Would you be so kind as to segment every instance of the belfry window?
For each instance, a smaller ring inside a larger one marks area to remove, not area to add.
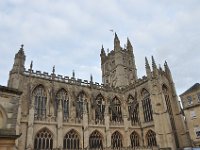
[[[149,130],[146,135],[147,141],[147,145],[151,147],[156,146],[157,146],[156,137],[155,131],[154,133],[152,130]]]
[[[116,131],[112,134],[111,139],[112,150],[113,149],[121,149],[123,147],[122,140],[122,135],[117,131]]]
[[[34,105],[35,105],[34,118],[37,120],[41,120],[45,119],[46,115],[46,103],[47,99],[44,88],[42,85],[39,85],[38,88],[37,86],[33,92],[34,100],[35,100]]]
[[[58,108],[60,100],[61,101],[63,112],[63,118],[64,120],[68,119],[69,115],[69,101],[67,93],[64,89],[61,89],[61,91],[60,89],[56,95],[56,111]]]
[[[80,141],[79,136],[76,131],[72,129],[72,130],[69,131],[65,136],[63,142],[63,148],[66,150],[75,150],[80,148]]]
[[[133,148],[141,146],[139,144],[139,135],[134,131],[133,131],[130,136],[131,144],[132,149]]]
[[[113,122],[122,122],[123,121],[122,116],[121,104],[120,100],[116,97],[111,101],[110,106],[111,120]]]
[[[53,137],[51,133],[48,129],[44,128],[44,129],[38,132],[35,137],[34,142],[34,150],[49,150],[53,149]]]
[[[136,99],[137,98],[135,98],[131,95],[129,95],[128,100],[128,105],[129,119],[131,120],[131,124],[133,125],[137,123],[138,123],[138,103]]]
[[[76,103],[76,118],[81,119],[82,119],[83,115],[84,106],[86,103],[86,96],[84,92],[80,92],[77,98]]]
[[[103,142],[101,134],[97,131],[96,131],[92,132],[92,133],[89,138],[89,145],[90,149],[103,149]]]
[[[145,122],[149,122],[153,120],[152,109],[151,101],[150,96],[150,94],[144,89],[143,88],[142,95],[143,98],[142,103],[144,116],[144,120]]]
[[[105,102],[102,95],[98,95],[93,103],[93,105],[95,109],[95,124],[102,123],[104,123],[104,118],[105,106]]]

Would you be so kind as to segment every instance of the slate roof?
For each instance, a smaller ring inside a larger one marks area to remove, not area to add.
[[[180,95],[181,96],[189,93],[198,89],[200,89],[200,84],[199,83],[195,83],[194,85]]]

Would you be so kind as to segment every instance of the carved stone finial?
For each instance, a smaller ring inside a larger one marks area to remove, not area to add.
[[[73,69],[72,76],[74,79],[75,77],[75,71]]]
[[[90,78],[90,82],[93,82],[93,77],[91,73]]]
[[[30,68],[31,71],[33,66],[33,61],[31,61]]]
[[[53,67],[52,73],[55,74],[55,64]]]
[[[22,43],[21,45],[21,49],[23,49],[24,45]]]

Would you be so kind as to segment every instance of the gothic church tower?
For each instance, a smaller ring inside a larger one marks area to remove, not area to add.
[[[124,87],[129,85],[137,80],[137,71],[135,63],[135,60],[133,52],[133,48],[131,43],[127,37],[127,44],[126,48],[123,49],[120,45],[120,41],[116,33],[115,32],[114,43],[114,50],[113,50],[106,55],[104,48],[102,47],[100,57],[101,55],[101,61],[102,77],[103,83],[108,86],[113,87]]]

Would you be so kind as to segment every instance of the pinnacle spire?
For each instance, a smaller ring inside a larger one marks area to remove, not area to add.
[[[72,77],[75,78],[75,71],[73,69],[72,73]]]
[[[31,71],[33,67],[33,61],[31,61],[30,68]]]
[[[116,51],[120,50],[120,41],[115,31],[114,45],[114,50],[118,50]]]
[[[90,82],[93,82],[93,77],[91,73],[90,78]]]
[[[103,45],[102,43],[101,54],[105,54],[105,51]]]
[[[152,68],[157,68],[157,66],[155,62],[153,55],[152,57]]]
[[[25,55],[24,54],[24,45],[22,43],[18,53],[21,54]]]
[[[55,74],[55,66],[54,64],[52,71],[53,74]]]
[[[147,57],[145,57],[145,67],[148,69],[150,69],[150,67]]]
[[[118,36],[115,31],[115,36],[114,40],[116,41],[120,41],[119,40]]]
[[[133,51],[133,48],[131,43],[128,37],[127,40],[127,50]]]

